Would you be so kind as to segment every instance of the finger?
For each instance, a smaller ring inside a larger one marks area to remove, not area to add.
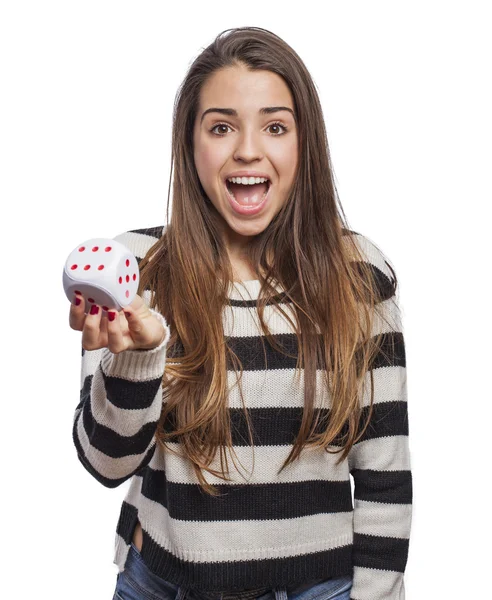
[[[100,332],[102,309],[98,304],[92,304],[89,312],[85,317],[82,336],[82,346],[88,350],[100,348],[105,344],[102,343],[103,339]]]
[[[156,347],[155,346],[153,338],[155,327],[153,328],[149,324],[148,319],[154,319],[146,306],[145,309],[147,312],[144,316],[134,311],[129,310],[127,305],[124,309],[125,318],[128,325],[129,338],[132,340],[132,346],[138,349],[144,349]]]
[[[84,310],[85,306],[85,301],[82,295],[75,293],[70,306],[69,319],[69,324],[71,328],[75,330],[82,331],[84,326],[85,318],[85,314]]]
[[[131,303],[125,306],[124,309],[126,311],[132,313],[138,312],[145,303],[142,297],[137,294],[136,294],[134,298]]]
[[[112,310],[108,312],[108,317],[106,320],[108,343],[108,347],[114,354],[121,352],[126,349],[125,341],[122,328],[122,316],[118,311]]]
[[[124,308],[123,312],[128,325],[128,327],[132,334],[136,334],[137,335],[141,334],[143,328],[143,324],[141,319],[138,315],[133,308],[129,308],[130,304]]]
[[[107,339],[108,331],[108,320],[107,316],[108,314],[107,312],[103,310],[101,315],[100,326],[100,336],[103,338]]]

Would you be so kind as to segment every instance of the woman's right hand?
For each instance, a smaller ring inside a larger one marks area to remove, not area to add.
[[[140,296],[136,295],[133,301],[121,311],[108,311],[115,314],[115,318],[111,321],[106,314],[102,316],[102,307],[95,305],[98,309],[97,314],[84,314],[85,300],[83,296],[76,294],[70,306],[69,323],[71,328],[82,332],[82,347],[86,350],[94,350],[106,347],[113,353],[117,354],[126,350],[148,350],[159,346],[167,333],[162,324],[151,312],[146,304]],[[75,305],[75,298],[81,299],[79,305]]]

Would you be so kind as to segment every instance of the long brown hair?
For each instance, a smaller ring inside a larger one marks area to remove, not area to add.
[[[261,284],[257,307],[264,338],[280,353],[291,356],[274,338],[264,321],[264,307],[270,303],[289,321],[298,339],[296,376],[304,369],[304,403],[302,421],[292,451],[279,472],[298,457],[305,446],[328,448],[336,442],[341,462],[365,430],[372,414],[374,389],[371,366],[382,348],[382,334],[374,335],[375,313],[396,290],[396,277],[388,279],[366,261],[349,228],[335,186],[321,105],[309,72],[295,51],[274,33],[254,26],[223,31],[192,63],[176,95],[173,119],[171,172],[175,164],[172,216],[163,234],[142,259],[139,293],[150,289],[150,304],[165,316],[171,331],[164,377],[162,411],[156,433],[156,443],[177,454],[166,442],[179,441],[204,491],[217,496],[217,490],[205,480],[202,469],[225,480],[224,461],[228,472],[226,448],[233,452],[228,402],[227,365],[231,363],[242,378],[242,364],[224,338],[222,311],[230,302],[227,295],[233,274],[216,211],[204,191],[195,168],[193,156],[193,129],[198,109],[200,89],[213,72],[228,66],[244,65],[251,70],[268,70],[282,76],[293,94],[298,134],[298,169],[286,202],[264,231],[253,238],[246,255]],[[329,410],[316,410],[316,372],[321,366],[329,400]],[[368,371],[371,384],[370,408],[365,426],[360,428],[362,408],[359,402],[364,395]],[[222,472],[209,467],[219,448]],[[253,447],[248,410],[241,395],[251,443]],[[280,304],[290,300],[294,322]],[[278,293],[278,283],[285,292],[280,303]]]

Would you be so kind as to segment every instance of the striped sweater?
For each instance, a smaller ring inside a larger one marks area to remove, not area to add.
[[[82,352],[80,400],[74,414],[73,439],[80,462],[91,475],[110,489],[131,478],[116,527],[114,563],[123,572],[137,518],[143,529],[142,557],[150,570],[167,581],[204,590],[238,591],[251,588],[292,586],[313,580],[352,574],[351,600],[405,600],[404,572],[407,561],[412,513],[412,481],[409,454],[405,349],[393,275],[381,253],[366,237],[352,231],[380,281],[391,291],[383,301],[394,325],[390,327],[381,320],[377,326],[396,347],[389,360],[381,356],[374,368],[374,410],[370,426],[342,464],[334,465],[339,455],[305,448],[299,459],[277,474],[291,449],[301,421],[303,402],[303,381],[294,381],[295,359],[285,357],[265,342],[268,364],[266,368],[255,306],[261,284],[256,280],[230,284],[230,305],[223,308],[224,335],[243,363],[242,388],[254,431],[254,463],[241,399],[230,370],[229,404],[233,441],[239,472],[230,461],[232,480],[226,482],[206,472],[207,481],[217,486],[222,496],[214,498],[203,493],[188,461],[158,447],[154,436],[162,405],[162,382],[170,331],[163,315],[151,308],[168,332],[161,345],[153,350],[112,353],[106,348]],[[132,251],[139,262],[163,232],[163,226],[126,232],[115,237]],[[265,307],[265,317],[272,333],[294,350],[298,342],[287,320],[272,306]],[[326,399],[317,398],[317,408],[326,410]],[[370,405],[370,384],[363,409]],[[290,304],[284,297],[283,309],[289,310]],[[220,471],[220,462],[213,462],[211,467]],[[150,296],[142,294],[148,305]]]

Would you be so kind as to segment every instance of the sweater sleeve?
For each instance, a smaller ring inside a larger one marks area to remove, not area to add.
[[[114,355],[107,347],[92,351],[82,350],[82,357],[80,387],[80,400],[74,413],[72,436],[79,460],[88,472],[106,487],[117,487],[149,463],[155,451],[155,434],[162,409],[162,379],[165,368],[167,347],[170,337],[170,329],[163,315],[157,310],[150,308],[148,295],[144,291],[143,298],[152,314],[160,320],[166,331],[165,338],[158,347],[148,350],[127,350]],[[139,262],[156,239],[145,230],[136,230],[118,235],[114,238],[127,246],[134,254]]]
[[[162,379],[165,367],[166,350],[170,335],[170,330],[163,316],[153,309],[149,309],[161,321],[167,333],[159,347],[143,351],[129,350],[114,354],[107,348],[90,351],[82,350],[80,401],[75,410],[72,435],[79,460],[89,473],[106,487],[115,488],[149,463],[155,450],[154,436],[161,412],[162,400]]]
[[[406,358],[400,311],[396,295],[395,281],[382,266],[388,264],[384,260],[378,264],[384,271],[376,269],[382,281],[391,282],[386,299],[382,300],[383,319],[376,319],[375,329],[379,329],[384,335],[383,347],[372,369],[374,381],[374,404],[370,424],[361,438],[352,448],[348,457],[350,472],[354,480],[353,547],[353,579],[350,600],[405,600],[404,574],[408,555],[412,513],[412,481],[410,461],[407,403]],[[370,380],[363,404],[362,423],[365,423],[370,402]]]

